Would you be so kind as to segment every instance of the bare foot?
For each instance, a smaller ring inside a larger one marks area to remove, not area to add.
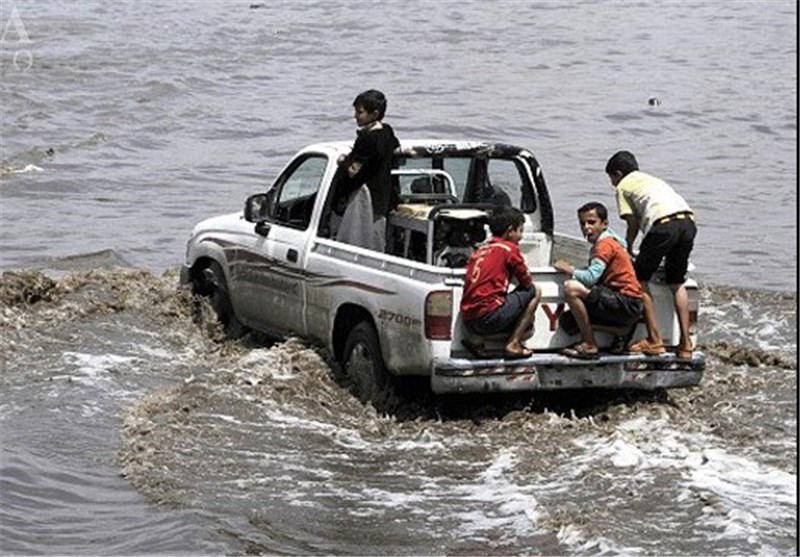
[[[522,348],[518,351],[505,350],[505,357],[508,358],[515,359],[528,358],[533,355],[533,350],[526,348]]]
[[[511,358],[525,358],[529,357],[533,354],[533,350],[527,348],[517,341],[513,341],[508,343],[505,348],[505,353],[506,357]]]

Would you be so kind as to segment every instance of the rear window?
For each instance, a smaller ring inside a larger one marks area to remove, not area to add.
[[[495,194],[503,197],[507,196],[511,206],[516,207],[522,207],[522,197],[525,183],[523,177],[521,166],[518,161],[503,159],[490,159],[488,162],[488,185],[496,192]]]
[[[425,157],[419,158],[400,159],[399,163],[399,169],[434,169],[443,170],[449,174],[453,179],[457,195],[459,200],[463,200],[469,173],[471,158],[440,158]]]

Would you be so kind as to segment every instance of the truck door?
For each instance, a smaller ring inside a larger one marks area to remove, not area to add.
[[[256,226],[251,245],[237,256],[236,264],[232,268],[233,289],[242,295],[238,297],[237,313],[253,326],[263,330],[284,334],[295,332],[305,334],[303,317],[306,275],[304,268],[304,261],[306,245],[312,232],[310,225],[318,191],[329,163],[328,156],[312,153],[298,157],[284,171],[273,186],[274,196],[271,206],[271,214],[267,221]]]

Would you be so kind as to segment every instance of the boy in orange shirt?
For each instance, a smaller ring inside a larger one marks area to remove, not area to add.
[[[503,332],[511,332],[505,347],[505,357],[510,358],[526,358],[531,356],[533,351],[523,346],[522,342],[532,327],[536,310],[540,299],[540,290],[535,285],[518,245],[522,237],[524,225],[524,214],[518,209],[506,206],[500,206],[493,209],[489,218],[489,226],[493,236],[489,243],[478,248],[471,256],[467,264],[464,291],[461,303],[462,316],[467,329],[482,337]],[[461,342],[476,356],[485,357],[482,346],[467,339]],[[518,286],[511,292],[507,292],[511,277],[517,278]]]
[[[626,247],[626,241],[609,229],[607,208],[599,202],[588,202],[577,210],[582,233],[591,244],[589,266],[578,270],[564,261],[556,261],[553,266],[559,271],[568,274],[571,278],[564,283],[564,292],[569,306],[581,332],[582,342],[570,348],[566,348],[563,353],[571,357],[585,359],[599,358],[599,349],[595,339],[592,323],[615,326],[633,325],[642,315],[644,292],[636,276],[632,261]]]

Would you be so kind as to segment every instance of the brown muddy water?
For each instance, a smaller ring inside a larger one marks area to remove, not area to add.
[[[710,365],[700,388],[651,393],[576,392],[505,396],[435,397],[423,389],[385,415],[359,402],[322,350],[293,339],[273,344],[254,335],[236,342],[224,338],[208,306],[197,312],[187,291],[177,288],[177,271],[157,275],[147,271],[112,266],[84,271],[6,272],[0,280],[2,308],[3,553],[22,554],[50,549],[60,553],[97,553],[434,554],[787,554],[796,546],[796,365],[789,330],[783,348],[757,348],[736,337],[737,321],[758,309],[765,327],[792,328],[795,296],[720,288],[703,288],[706,317],[700,324]]]

